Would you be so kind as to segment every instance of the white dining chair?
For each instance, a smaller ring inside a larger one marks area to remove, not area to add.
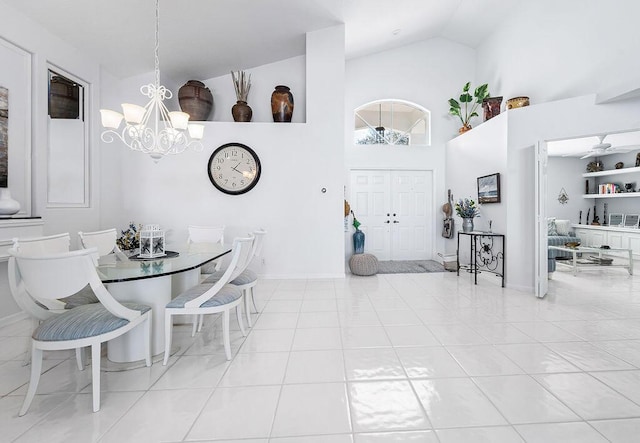
[[[247,319],[248,326],[252,328],[251,305],[253,306],[254,312],[258,312],[254,296],[254,288],[257,284],[258,278],[257,274],[252,270],[247,267],[252,260],[260,256],[264,243],[264,238],[267,232],[261,229],[253,232],[255,240],[251,255],[251,258],[244,269],[232,279],[230,283],[242,290],[244,295],[245,307],[245,312]],[[222,276],[222,271],[218,271],[202,281],[205,283],[214,283]]]
[[[167,305],[165,311],[165,351],[163,365],[167,364],[170,354],[172,338],[173,315],[202,315],[222,313],[223,319],[223,341],[227,360],[231,359],[229,324],[230,310],[235,308],[237,320],[243,335],[246,336],[240,311],[242,299],[242,291],[235,286],[228,283],[234,275],[236,271],[246,266],[251,257],[252,246],[254,241],[254,237],[236,238],[233,244],[231,261],[221,278],[213,284],[200,284],[180,294]]]
[[[41,323],[32,334],[32,359],[29,386],[19,416],[26,414],[37,390],[42,368],[43,351],[76,349],[91,346],[93,412],[100,410],[100,374],[101,344],[121,336],[139,325],[145,328],[146,366],[151,366],[151,311],[148,306],[131,303],[120,303],[114,299],[101,282],[96,269],[98,256],[96,248],[83,250],[47,255],[29,255],[12,248],[8,252],[10,257],[8,265],[9,283],[12,291],[19,294],[23,309],[38,309],[35,300],[49,301],[56,300],[76,293],[88,284],[100,302],[76,307],[58,315],[52,315]]]
[[[34,331],[41,322],[55,315],[65,312],[65,309],[71,309],[78,306],[93,303],[98,303],[98,299],[89,287],[85,287],[76,293],[61,300],[36,300],[35,307],[25,309],[24,304],[30,307],[33,296],[27,293],[18,293],[11,290],[12,297],[21,308],[31,316]],[[44,256],[66,252],[70,250],[70,233],[64,233],[47,236],[28,238],[14,238],[12,248],[21,253],[32,256]],[[78,370],[84,370],[84,359],[83,352],[81,348],[75,351]],[[32,356],[28,352],[25,357],[24,366],[28,365]],[[28,297],[24,301],[23,297]]]
[[[80,244],[83,249],[96,248],[100,257],[106,256],[112,253],[116,254],[119,258],[126,259],[126,256],[117,245],[117,230],[114,228],[105,230],[89,232],[85,232],[79,231],[78,234],[80,240]]]
[[[224,243],[224,236],[225,226],[206,226],[188,225],[188,238],[187,242],[190,250],[195,250],[199,248],[207,249],[207,245],[222,244]],[[201,273],[206,274],[210,274],[220,269],[221,264],[221,260],[215,260],[208,264],[201,267]]]

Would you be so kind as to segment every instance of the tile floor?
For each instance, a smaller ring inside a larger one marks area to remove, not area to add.
[[[585,272],[577,277],[558,271],[550,283],[551,293],[544,301],[516,291],[501,289],[495,277],[483,276],[475,287],[468,276],[451,273],[388,275],[340,280],[266,280],[259,283],[257,296],[261,314],[245,339],[235,326],[232,336],[233,360],[226,362],[220,336],[220,320],[209,319],[203,332],[191,339],[189,326],[176,327],[174,336],[180,350],[166,367],[157,362],[150,368],[102,373],[102,410],[91,413],[90,370],[77,371],[72,353],[48,353],[38,393],[27,416],[16,417],[25,393],[30,370],[22,364],[28,344],[29,324],[26,320],[0,328],[0,441],[99,442],[147,442],[213,441],[255,443],[360,443],[415,442],[465,443],[634,442],[640,433],[640,277],[629,277],[624,271],[612,269],[602,272]]]

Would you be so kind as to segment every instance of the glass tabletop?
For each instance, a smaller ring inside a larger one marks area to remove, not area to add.
[[[167,251],[171,250],[180,253],[175,257],[160,257],[144,261],[123,259],[113,254],[100,258],[97,270],[103,283],[110,283],[137,280],[165,276],[198,268],[231,252],[231,246],[216,244],[194,244],[178,247],[169,247]]]

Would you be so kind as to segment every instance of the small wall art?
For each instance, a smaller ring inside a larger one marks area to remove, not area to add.
[[[500,203],[500,174],[498,173],[480,177],[477,178],[478,198],[478,202],[482,204],[491,203]]]
[[[569,198],[567,193],[565,189],[563,188],[562,187],[558,196],[558,200],[560,204],[565,204],[568,202]]]

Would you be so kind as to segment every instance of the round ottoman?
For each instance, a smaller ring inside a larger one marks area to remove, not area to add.
[[[378,260],[374,255],[370,254],[362,253],[364,254],[356,254],[352,255],[349,261],[349,266],[352,274],[362,276],[370,276],[376,274],[378,270]]]

